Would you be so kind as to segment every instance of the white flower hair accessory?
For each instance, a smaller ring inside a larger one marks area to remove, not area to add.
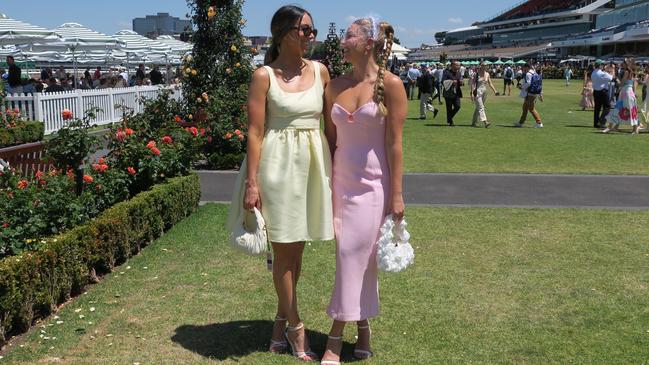
[[[410,235],[406,229],[407,224],[404,217],[400,222],[395,224],[392,214],[389,213],[380,229],[380,236],[377,242],[377,263],[380,270],[387,272],[398,272],[402,271],[414,262],[414,251],[412,247],[409,243]]]

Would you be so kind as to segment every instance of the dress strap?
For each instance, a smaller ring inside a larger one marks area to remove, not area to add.
[[[266,66],[262,66],[268,71],[270,80],[269,93],[272,89],[273,90],[278,87],[277,84],[277,82],[274,71],[270,66],[264,65]]]
[[[315,80],[314,80],[319,89],[324,89],[324,85],[322,83],[321,75],[321,71],[320,64],[315,61],[312,60],[312,66],[314,70],[315,74]]]

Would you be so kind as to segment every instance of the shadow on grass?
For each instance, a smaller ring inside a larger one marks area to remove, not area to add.
[[[257,352],[267,352],[273,325],[273,321],[263,320],[254,320],[252,321],[237,321],[204,325],[184,325],[177,327],[171,340],[186,349],[205,357],[220,360],[245,356]],[[306,333],[308,337],[313,351],[321,356],[326,345],[327,335],[319,332],[307,330]],[[343,345],[343,354],[351,354],[354,345],[346,342]]]

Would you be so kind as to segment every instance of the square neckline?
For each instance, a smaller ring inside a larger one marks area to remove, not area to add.
[[[284,90],[280,85],[279,81],[278,81],[273,68],[269,66],[265,66],[272,75],[274,82],[275,86],[282,92],[288,94],[299,94],[307,92],[311,90],[316,87],[319,80],[318,76],[318,72],[321,71],[319,65],[316,70],[316,61],[308,60],[311,64],[314,70],[314,80],[311,86],[304,90],[293,92]]]

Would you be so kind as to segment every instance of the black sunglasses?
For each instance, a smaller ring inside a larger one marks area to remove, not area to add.
[[[301,30],[303,33],[305,37],[310,37],[312,33],[314,37],[317,37],[318,31],[318,30],[308,25],[303,25],[301,26],[296,26],[292,27],[292,29],[299,30]]]

